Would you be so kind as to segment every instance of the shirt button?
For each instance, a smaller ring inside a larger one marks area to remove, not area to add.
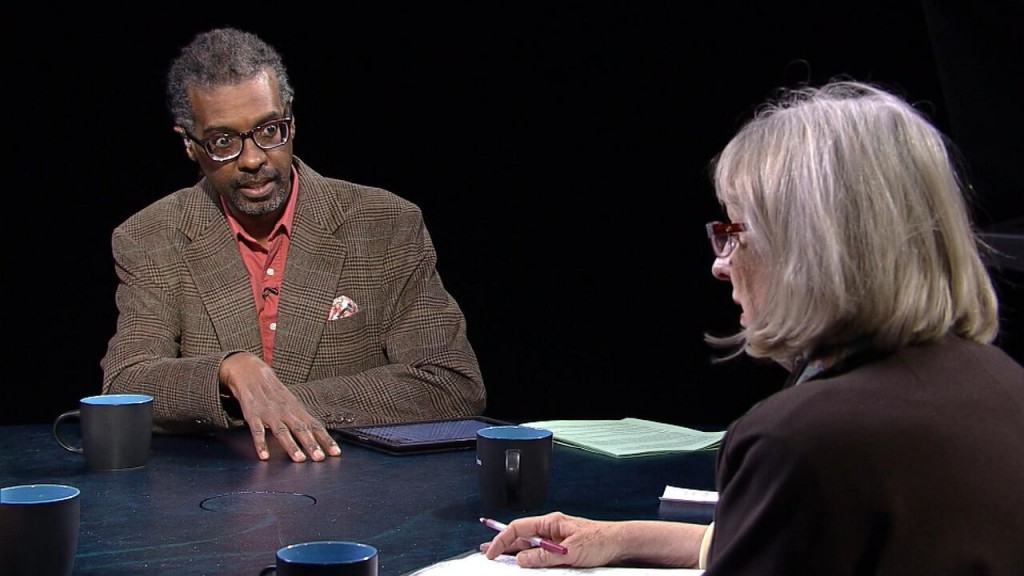
[[[273,323],[270,323],[269,327],[271,331],[276,331],[276,322],[271,322]]]
[[[268,268],[266,272],[268,274],[266,275],[272,276],[275,274],[275,270],[272,268]]]

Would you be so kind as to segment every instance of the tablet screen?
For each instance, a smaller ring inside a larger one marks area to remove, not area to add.
[[[481,428],[509,423],[485,417],[474,417],[445,419],[425,421],[352,427],[334,430],[344,440],[391,453],[410,453],[471,448],[475,446],[476,432]]]

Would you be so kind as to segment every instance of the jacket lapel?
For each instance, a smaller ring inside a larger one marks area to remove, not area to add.
[[[332,299],[336,296],[347,251],[346,245],[333,236],[342,219],[342,210],[325,180],[315,172],[296,159],[299,175],[298,203],[295,213],[278,308],[278,330],[275,335],[273,370],[284,383],[297,383],[307,381],[330,310]]]
[[[222,213],[216,193],[203,178],[186,200],[183,223],[183,233],[193,241],[182,251],[182,257],[189,270],[199,296],[209,315],[218,339],[225,350],[245,350],[262,357],[262,349],[249,278],[234,239]]]

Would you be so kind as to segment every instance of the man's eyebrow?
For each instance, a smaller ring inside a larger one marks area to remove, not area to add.
[[[230,126],[218,125],[209,126],[200,131],[200,134],[206,134],[211,135],[225,133],[232,133],[232,134],[244,132],[268,122],[285,118],[288,114],[282,114],[275,111],[267,114],[248,128],[241,130],[237,130]]]

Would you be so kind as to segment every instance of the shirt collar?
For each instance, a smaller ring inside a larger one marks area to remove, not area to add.
[[[785,387],[797,385],[829,372],[838,372],[845,371],[860,363],[864,356],[872,356],[864,353],[868,350],[868,339],[860,339],[829,354],[816,357],[812,356],[808,357],[801,356],[796,362]]]

